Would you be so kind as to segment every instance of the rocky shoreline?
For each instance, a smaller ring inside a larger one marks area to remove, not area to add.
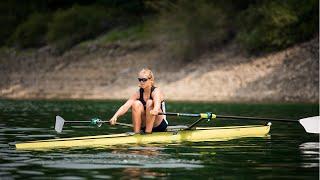
[[[136,74],[141,68],[148,67],[154,71],[156,78],[156,84],[164,91],[167,100],[192,101],[235,102],[275,102],[279,103],[292,102],[319,103],[319,36],[310,41],[294,46],[282,51],[255,57],[251,57],[240,51],[238,46],[233,43],[215,51],[207,53],[192,62],[187,63],[165,59],[163,52],[156,47],[149,45],[134,43],[125,46],[118,44],[99,46],[92,44],[84,46],[78,46],[60,56],[52,55],[48,46],[41,49],[18,52],[11,50],[1,50],[0,67],[1,74],[0,81],[0,98],[19,99],[127,99],[137,88]]]

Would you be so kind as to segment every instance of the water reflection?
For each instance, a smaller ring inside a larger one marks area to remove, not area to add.
[[[301,144],[299,147],[303,161],[302,165],[300,166],[306,168],[319,167],[319,150],[320,150],[319,146],[319,142],[308,142]]]
[[[154,146],[143,146],[145,147],[140,146],[128,147],[128,149],[120,149],[118,150],[116,149],[111,152],[115,154],[122,153],[121,151],[125,151],[129,150],[129,153],[134,155],[139,155],[149,157],[154,156],[158,156],[162,153],[160,152],[164,150],[167,148],[158,147]],[[166,154],[161,154],[164,155]]]
[[[127,149],[116,149],[111,152],[117,154],[128,153],[135,156],[139,163],[139,166],[135,167],[128,167],[121,170],[124,175],[123,179],[131,179],[152,178],[156,178],[165,177],[168,173],[154,171],[156,170],[153,169],[162,168],[200,168],[204,167],[201,161],[197,161],[191,160],[193,161],[182,159],[178,159],[170,157],[170,155],[163,152],[165,150],[170,150],[170,148],[158,147],[156,145],[143,147],[139,146],[135,147],[130,147],[126,150]],[[132,164],[132,159],[128,158],[130,159],[125,160],[127,163],[131,162]]]
[[[122,173],[126,175],[127,176],[123,179],[130,179],[134,180],[144,178],[150,178],[163,177],[167,175],[166,173],[157,172],[149,170],[150,169],[133,168],[124,168],[126,169],[122,170]]]

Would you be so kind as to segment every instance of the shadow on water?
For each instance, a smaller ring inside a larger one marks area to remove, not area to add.
[[[276,178],[297,179],[314,179],[319,178],[319,135],[305,133],[303,129],[298,124],[282,123],[273,123],[269,136],[244,138],[225,141],[191,142],[164,144],[153,144],[140,146],[136,145],[128,145],[107,147],[70,149],[58,149],[46,151],[17,151],[10,144],[31,140],[48,139],[56,138],[118,133],[132,131],[128,128],[104,126],[99,128],[82,125],[78,126],[69,126],[65,128],[62,134],[56,134],[53,128],[55,115],[59,114],[69,120],[87,120],[93,117],[109,118],[120,105],[121,101],[22,101],[0,100],[0,177],[4,179],[26,178],[31,179],[44,179],[48,178],[67,179],[105,179],[116,178],[129,179],[152,178],[177,178],[186,179],[203,178],[207,179],[211,177],[215,179],[272,179]],[[282,105],[276,104],[226,104],[169,102],[167,108],[173,112],[219,112],[219,114],[281,118],[289,118],[298,119],[302,117],[313,116],[319,114],[318,105],[302,104],[286,104]],[[262,124],[266,122],[255,121],[217,120],[203,123],[200,126],[215,126],[257,124]],[[192,123],[192,118],[175,118],[171,117],[170,125]],[[126,115],[120,122],[130,123],[130,116]]]

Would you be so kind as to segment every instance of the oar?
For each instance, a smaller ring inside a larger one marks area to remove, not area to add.
[[[90,123],[92,125],[97,125],[99,127],[104,123],[108,123],[111,121],[103,121],[97,118],[90,119],[92,120],[90,121],[66,121],[60,116],[56,116],[55,129],[58,133],[61,133],[64,125],[64,123]],[[116,122],[116,125],[126,126],[129,127],[134,127],[130,124]]]
[[[234,119],[253,120],[260,120],[269,121],[288,122],[296,123],[298,122],[303,126],[306,132],[311,133],[320,133],[320,116],[309,117],[297,120],[287,119],[266,118],[256,117],[235,116],[217,115],[210,113],[200,113],[196,114],[184,113],[177,113],[168,112],[164,113],[159,113],[159,115],[177,116],[194,117],[200,117],[200,119],[196,121],[196,122],[189,126],[189,129],[193,127],[202,120],[205,119],[225,118],[226,119]]]

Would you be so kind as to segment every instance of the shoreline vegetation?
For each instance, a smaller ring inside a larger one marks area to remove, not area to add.
[[[165,92],[166,99],[174,101],[185,101],[283,103],[319,103],[319,2],[315,0],[305,2],[296,0],[248,1],[235,2],[229,1],[210,1],[202,0],[195,2],[182,0],[174,1],[167,0],[161,1],[97,1],[88,3],[73,1],[63,2],[41,1],[8,1],[0,3],[0,8],[12,10],[1,12],[4,18],[0,22],[9,29],[1,34],[0,41],[4,45],[0,50],[0,99],[127,99],[130,94],[138,89],[136,77],[140,69],[147,67],[154,71],[157,85]]]

